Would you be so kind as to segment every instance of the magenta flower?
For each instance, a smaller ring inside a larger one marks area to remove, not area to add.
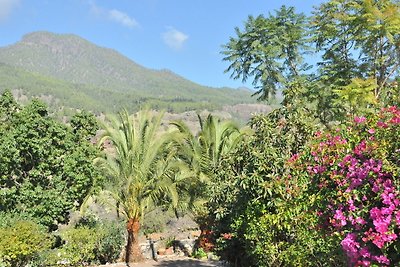
[[[357,115],[354,119],[354,122],[358,124],[364,123],[366,120],[366,118],[362,116],[361,117],[357,117]]]
[[[385,256],[381,255],[379,256],[373,256],[375,257],[371,258],[379,263],[386,264],[384,265],[388,265],[390,264],[390,260]]]
[[[378,121],[377,124],[378,127],[381,128],[387,128],[388,126],[388,124],[384,122],[380,121]]]

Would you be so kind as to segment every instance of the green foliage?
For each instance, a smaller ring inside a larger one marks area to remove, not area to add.
[[[99,126],[95,117],[93,114],[85,111],[81,111],[83,112],[77,113],[72,117],[72,118],[70,122],[74,134],[79,136],[79,137],[84,139],[85,138],[94,137],[96,134],[97,130],[99,130]]]
[[[250,77],[254,77],[253,84],[259,90],[256,92],[261,100],[267,100],[275,96],[278,89],[282,89],[285,85],[285,83],[294,79],[299,76],[308,67],[303,62],[303,53],[307,51],[306,24],[307,20],[304,14],[297,14],[293,7],[287,7],[283,6],[277,10],[275,16],[270,14],[266,19],[262,14],[256,17],[250,16],[245,24],[243,33],[239,28],[235,29],[237,37],[233,39],[231,36],[229,43],[223,46],[224,50],[223,52],[225,61],[230,61],[231,65],[227,68],[226,72],[232,72],[231,77],[235,79],[241,78],[244,82]]]
[[[108,179],[108,190],[111,195],[119,204],[121,209],[121,213],[127,218],[132,218],[139,219],[156,206],[164,203],[163,200],[165,196],[169,196],[173,205],[177,206],[178,196],[172,175],[174,167],[171,160],[174,151],[169,149],[173,137],[168,133],[160,134],[160,130],[162,114],[157,115],[153,115],[148,111],[142,111],[136,116],[132,118],[125,111],[120,113],[118,119],[112,119],[110,123],[104,125],[105,131],[98,144],[102,145],[108,141],[112,141],[112,147],[113,151],[110,153],[104,153],[102,157],[97,158],[96,163],[101,167]]]
[[[179,170],[179,165],[176,160],[176,153],[172,143],[173,139],[172,133],[160,131],[162,114],[155,115],[146,110],[139,112],[136,116],[130,117],[126,110],[119,113],[118,118],[112,118],[110,123],[104,125],[105,130],[99,142],[100,146],[110,142],[112,145],[111,149],[100,157],[96,159],[96,163],[103,171],[108,180],[105,193],[115,200],[116,207],[127,220],[128,241],[126,261],[138,261],[141,254],[138,244],[138,236],[143,217],[158,206],[165,208],[177,208],[180,201],[181,184],[185,183],[187,176],[178,176]]]
[[[158,208],[150,212],[144,217],[142,225],[142,232],[146,235],[154,233],[159,233],[164,232],[166,224],[167,224],[169,218],[174,218],[175,214],[171,210],[167,211],[163,211],[162,209]]]
[[[61,258],[66,260],[70,266],[83,266],[95,261],[96,256],[95,253],[97,238],[96,230],[83,226],[84,227],[74,228],[70,229],[61,234],[66,243],[62,248]]]
[[[348,114],[362,113],[378,106],[385,106],[388,102],[387,95],[393,95],[392,81],[399,75],[400,55],[400,3],[396,0],[382,0],[378,1],[368,0],[329,0],[314,8],[313,16],[308,18],[301,14],[296,14],[293,8],[288,8],[284,6],[273,15],[266,18],[261,15],[255,18],[250,16],[245,23],[243,31],[236,28],[236,37],[231,39],[224,47],[225,60],[232,64],[226,70],[235,79],[253,79],[253,84],[259,89],[257,93],[261,99],[272,99],[276,90],[281,90],[285,96],[284,105],[289,104],[286,96],[291,94],[293,83],[300,83],[302,88],[299,96],[309,103],[310,115],[319,118],[322,123],[326,125],[333,121],[344,121]],[[314,52],[306,45],[314,45],[321,58],[312,70],[301,64],[303,54]]]
[[[283,108],[268,115],[254,117],[250,122],[255,134],[244,141],[235,149],[233,154],[223,159],[216,173],[217,180],[210,189],[211,198],[208,204],[209,210],[213,211],[214,219],[214,230],[217,240],[216,250],[221,257],[240,266],[344,266],[339,246],[335,237],[325,237],[315,229],[316,221],[307,211],[309,200],[304,194],[308,180],[299,177],[291,176],[291,167],[287,163],[291,156],[302,150],[316,129],[315,121],[301,109],[291,108]]]
[[[83,134],[75,134],[73,129],[55,120],[48,116],[46,106],[39,101],[35,100],[19,110],[15,105],[8,105],[10,94],[6,92],[0,97],[3,111],[0,115],[1,120],[7,119],[6,127],[0,127],[1,134],[0,139],[0,184],[1,188],[0,211],[8,211],[25,212],[33,217],[38,218],[41,223],[49,227],[54,227],[59,223],[65,223],[68,219],[69,211],[79,206],[95,184],[98,176],[92,162],[97,153],[96,148],[88,142],[90,136]]]
[[[202,249],[204,248],[199,248],[197,249],[193,252],[191,256],[198,259],[202,259],[207,257],[207,253]]]
[[[124,236],[124,223],[120,222],[106,221],[102,221],[99,225],[96,230],[99,236],[97,243],[96,254],[96,259],[102,264],[115,262],[119,257],[122,250],[123,244],[125,239]]]
[[[47,233],[46,228],[38,224],[31,219],[26,217],[3,213],[0,213],[0,266],[15,267],[24,266],[37,257],[42,252],[50,248],[53,242],[51,235]]]
[[[75,267],[85,266],[93,264],[103,264],[115,262],[119,258],[124,240],[123,230],[123,224],[117,221],[99,220],[96,218],[91,218],[83,217],[81,221],[72,228],[63,229],[60,233],[61,242],[58,247],[44,251],[30,263],[33,266],[64,266]]]
[[[172,125],[178,128],[179,132],[176,139],[177,150],[179,158],[184,162],[184,166],[190,171],[183,174],[191,178],[182,186],[186,187],[181,191],[186,192],[184,204],[188,204],[185,208],[191,210],[195,216],[195,220],[199,223],[201,228],[207,228],[207,222],[210,218],[205,204],[209,198],[209,186],[216,182],[215,172],[223,157],[230,154],[231,152],[242,139],[246,135],[250,133],[249,129],[240,129],[236,124],[231,121],[224,121],[209,114],[204,120],[199,114],[198,118],[200,126],[200,131],[196,134],[192,133],[184,122],[172,122]]]
[[[363,111],[361,107],[365,107],[377,104],[377,101],[374,95],[374,91],[377,87],[376,80],[371,78],[367,79],[354,78],[347,86],[340,87],[332,92],[336,93],[339,97],[337,101],[342,101],[346,104],[341,103],[344,108],[348,111],[347,114],[353,114],[358,111],[359,112]]]

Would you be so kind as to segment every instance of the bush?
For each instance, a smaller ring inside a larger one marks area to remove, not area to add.
[[[352,122],[334,132],[323,134],[318,134],[314,143],[306,152],[300,155],[299,165],[310,180],[309,193],[314,198],[313,209],[318,216],[321,227],[329,233],[340,235],[341,245],[347,256],[350,265],[355,266],[385,265],[397,266],[400,262],[400,183],[399,179],[400,169],[400,140],[398,136],[400,129],[400,110],[396,107],[391,107],[368,117],[355,117]]]
[[[62,233],[62,238],[66,241],[61,250],[61,254],[63,259],[68,262],[70,266],[80,266],[87,265],[95,261],[96,257],[95,253],[96,245],[99,236],[95,229],[91,229],[85,226],[82,227],[69,229]]]
[[[205,258],[207,257],[207,253],[205,252],[203,248],[199,248],[192,253],[192,257],[199,259]]]
[[[93,218],[84,218],[75,226],[77,227],[68,229],[61,233],[61,236],[65,243],[58,251],[60,255],[58,261],[68,263],[69,266],[79,266],[97,263],[103,264],[113,262],[118,259],[121,251],[124,240],[123,232],[124,232],[123,226],[121,223],[113,221],[103,221],[93,220]]]
[[[46,228],[36,223],[32,220],[27,218],[24,219],[20,217],[9,214],[1,213],[0,218],[0,266],[14,266],[12,267],[24,266],[35,258],[39,256],[40,253],[50,248],[53,242],[51,235],[46,232]]]
[[[290,176],[292,167],[288,162],[293,154],[302,151],[312,137],[312,133],[315,128],[304,113],[282,109],[268,115],[254,117],[250,122],[255,134],[241,143],[232,155],[222,159],[217,170],[216,180],[209,190],[211,197],[208,203],[209,210],[213,211],[214,224],[212,229],[217,238],[216,251],[222,258],[237,266],[343,266],[340,246],[333,237],[325,237],[315,229],[316,219],[306,212],[309,204],[305,191],[308,181],[305,177]]]
[[[98,227],[99,234],[99,238],[98,243],[96,250],[96,258],[101,264],[109,263],[113,262],[117,260],[121,252],[124,242],[124,235],[125,229],[123,224],[118,222],[112,221],[103,221]]]

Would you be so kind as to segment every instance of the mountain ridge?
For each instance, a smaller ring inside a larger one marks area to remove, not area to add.
[[[218,108],[226,105],[256,102],[250,97],[251,93],[247,90],[224,88],[215,88],[199,85],[166,69],[156,70],[145,68],[113,49],[99,46],[74,34],[58,34],[42,31],[27,34],[17,43],[0,48],[0,63],[2,63],[0,70],[0,89],[19,89],[30,90],[29,95],[55,93],[54,97],[60,98],[62,103],[75,108],[81,108],[82,104],[74,105],[74,101],[68,101],[68,95],[58,90],[51,92],[50,85],[59,86],[71,94],[80,94],[88,103],[93,101],[93,106],[99,105],[96,111],[106,112],[115,110],[124,106],[134,110],[139,106],[147,103],[154,108],[165,108],[180,111],[191,110],[201,108]],[[15,76],[20,77],[20,82],[14,77],[4,74],[12,72],[11,68],[15,69]],[[105,97],[107,101],[101,100]]]

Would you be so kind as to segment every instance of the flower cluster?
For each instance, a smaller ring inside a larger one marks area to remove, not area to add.
[[[303,155],[298,157],[305,169],[311,180],[310,190],[311,194],[320,196],[314,205],[320,220],[321,226],[327,230],[341,234],[343,238],[341,244],[352,266],[369,266],[374,263],[381,266],[399,263],[398,254],[396,250],[400,245],[400,188],[399,184],[400,164],[400,142],[398,136],[400,128],[400,110],[396,107],[391,107],[383,110],[378,114],[367,117],[357,117],[348,125],[329,134],[318,133],[315,144]]]

